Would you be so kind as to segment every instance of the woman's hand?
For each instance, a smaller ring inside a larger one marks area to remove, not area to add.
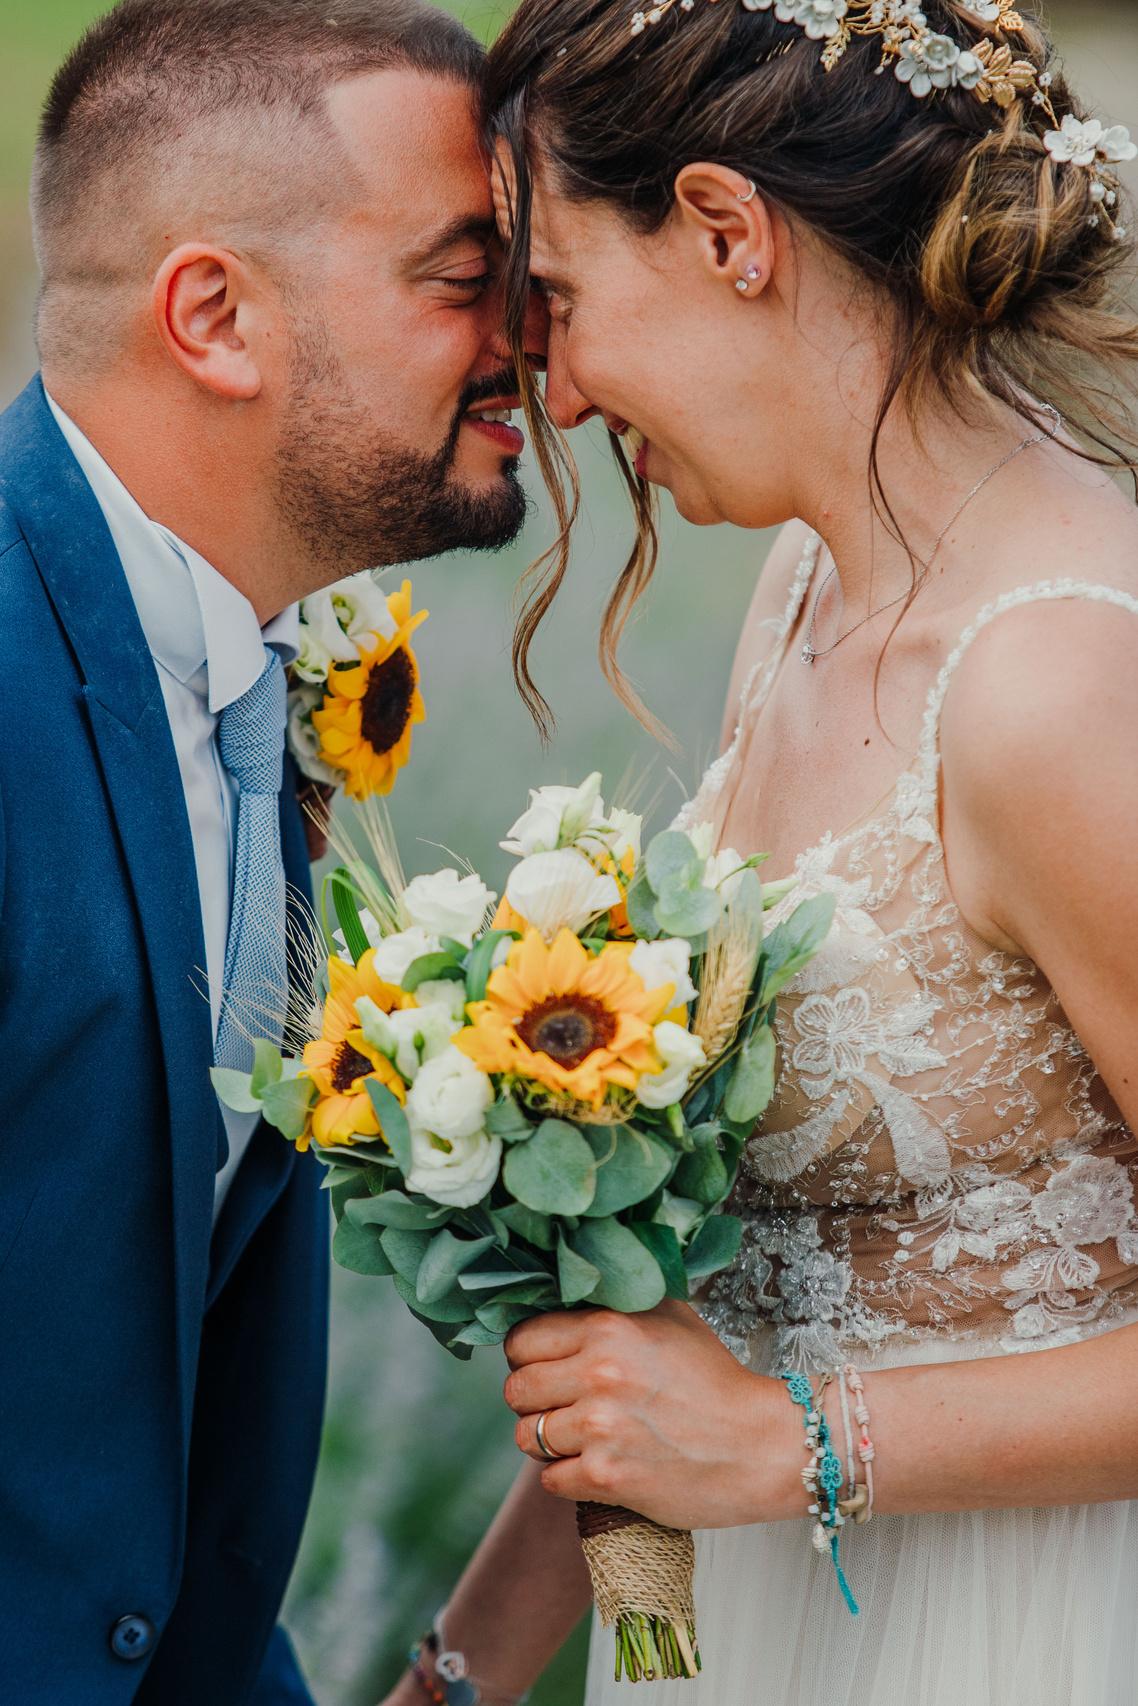
[[[668,1301],[649,1313],[631,1316],[596,1310],[541,1316],[514,1328],[505,1346],[512,1371],[505,1384],[506,1401],[519,1417],[515,1433],[520,1448],[542,1465],[543,1488],[563,1498],[620,1505],[676,1528],[710,1528],[801,1514],[802,1486],[795,1470],[795,1417],[778,1383],[745,1370],[689,1305]],[[544,1410],[546,1442],[566,1460],[547,1464],[537,1445],[536,1422]]]

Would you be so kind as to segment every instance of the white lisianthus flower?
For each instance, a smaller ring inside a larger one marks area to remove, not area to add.
[[[638,814],[614,807],[608,812],[607,829],[603,837],[619,865],[630,852],[634,861],[639,861],[641,850],[642,817]]]
[[[467,1137],[447,1141],[411,1121],[410,1128],[413,1166],[406,1180],[407,1188],[445,1206],[467,1208],[481,1201],[489,1192],[497,1179],[502,1157],[502,1139],[481,1129]]]
[[[406,1110],[410,1122],[449,1142],[472,1137],[483,1129],[485,1113],[495,1100],[492,1081],[465,1054],[448,1042],[446,1048],[423,1065],[408,1095]]]
[[[303,622],[299,627],[299,649],[291,667],[295,675],[307,683],[320,684],[326,682],[332,660],[331,655],[317,635]]]
[[[411,964],[422,956],[438,952],[441,946],[439,938],[417,925],[410,928],[382,937],[375,948],[374,965],[376,973],[385,982],[401,988],[403,978]]]
[[[293,758],[301,772],[311,780],[333,786],[342,781],[344,774],[330,766],[320,757],[321,737],[311,722],[311,712],[321,701],[323,696],[319,689],[314,687],[294,688],[288,695],[288,745]]]
[[[419,984],[415,992],[415,999],[420,1008],[435,1007],[443,1009],[452,1023],[453,1031],[463,1028],[466,1003],[466,983],[454,979],[427,980]],[[507,949],[513,944],[507,941]]]
[[[454,1024],[448,1011],[440,1003],[399,1010],[386,1014],[367,996],[356,1001],[356,1013],[366,1040],[392,1061],[400,1075],[407,1083],[414,1083],[424,1064],[439,1057],[450,1048],[453,1034],[462,1027]]]
[[[510,875],[506,891],[508,903],[549,942],[563,926],[576,934],[591,920],[620,902],[621,890],[613,877],[599,874],[585,855],[571,848],[533,854],[521,860]]]
[[[664,1109],[680,1101],[686,1092],[694,1073],[706,1064],[706,1055],[701,1041],[684,1027],[665,1020],[654,1027],[654,1041],[656,1050],[664,1064],[661,1072],[640,1077],[636,1089],[637,1100],[649,1109]]]
[[[641,979],[649,992],[668,984],[674,985],[673,1005],[686,1005],[695,999],[697,993],[690,977],[690,964],[691,950],[689,942],[681,938],[667,938],[654,941],[638,941],[633,948],[629,961],[631,968]]]
[[[599,794],[601,775],[596,771],[578,788],[553,785],[531,790],[529,807],[510,829],[506,840],[500,843],[503,850],[520,857],[572,845],[588,831],[605,823],[604,806]]]
[[[402,910],[410,925],[430,932],[437,937],[448,936],[470,947],[485,918],[486,911],[497,897],[475,873],[461,878],[457,870],[448,868],[433,874],[416,877],[408,884],[401,897]]]
[[[390,611],[386,597],[370,572],[366,571],[341,580],[327,589],[338,624],[358,646],[373,640],[389,640],[396,634],[397,624]]]
[[[703,877],[704,886],[718,891],[725,902],[729,902],[737,892],[745,863],[743,856],[731,848],[725,848],[712,855],[708,860]]]
[[[354,640],[347,635],[340,623],[333,602],[334,588],[324,588],[302,600],[300,604],[301,639],[318,646],[336,663],[356,664],[359,658],[359,650]]]

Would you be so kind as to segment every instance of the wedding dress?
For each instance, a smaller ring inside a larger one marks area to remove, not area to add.
[[[950,894],[938,828],[939,720],[954,671],[979,632],[1009,609],[1043,600],[1095,599],[1138,616],[1138,599],[1118,589],[1062,579],[1010,591],[980,612],[950,655],[929,696],[919,751],[882,809],[800,854],[790,906],[812,893],[833,893],[838,904],[831,938],[779,1002],[780,1078],[773,1103],[747,1150],[731,1207],[746,1221],[741,1256],[704,1294],[703,1314],[739,1359],[763,1373],[831,1368],[848,1357],[865,1371],[910,1362],[942,1362],[1061,1346],[1138,1318],[1138,1146],[1040,970],[1027,958],[994,951],[969,929]],[[842,1557],[861,1615],[850,1616],[803,1520],[714,1531],[697,1535],[697,1599],[704,1670],[699,1680],[651,1685],[651,1706],[1126,1706],[1138,1702],[1138,1502],[1094,1506],[887,1517],[847,1531]],[[746,682],[734,744],[711,768],[677,826],[713,819],[737,771],[740,737],[761,708],[784,655],[817,564],[819,540],[810,539],[770,649]],[[588,1706],[612,1706],[631,1686],[612,1682],[612,1632],[596,1630],[589,1665]]]

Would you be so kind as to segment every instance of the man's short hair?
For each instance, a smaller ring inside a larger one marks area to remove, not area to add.
[[[41,278],[40,348],[72,346],[84,314],[67,311],[102,285],[114,288],[118,262],[108,262],[108,229],[122,232],[123,267],[149,259],[130,252],[132,218],[156,208],[184,170],[232,163],[232,203],[236,215],[243,181],[267,235],[290,219],[318,217],[320,200],[342,187],[347,162],[338,157],[323,98],[333,84],[376,70],[403,68],[474,85],[480,77],[484,50],[457,20],[422,0],[124,0],[89,28],[56,73],[42,115],[32,179],[32,220]]]

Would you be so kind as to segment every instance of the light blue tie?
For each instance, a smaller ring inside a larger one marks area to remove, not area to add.
[[[219,755],[238,788],[237,832],[231,910],[225,959],[222,1004],[215,1050],[215,1064],[247,1071],[253,1064],[252,1036],[280,1043],[287,990],[285,879],[281,850],[279,810],[286,717],[286,685],[283,667],[277,654],[266,648],[266,666],[251,687],[221,713],[218,731]]]

